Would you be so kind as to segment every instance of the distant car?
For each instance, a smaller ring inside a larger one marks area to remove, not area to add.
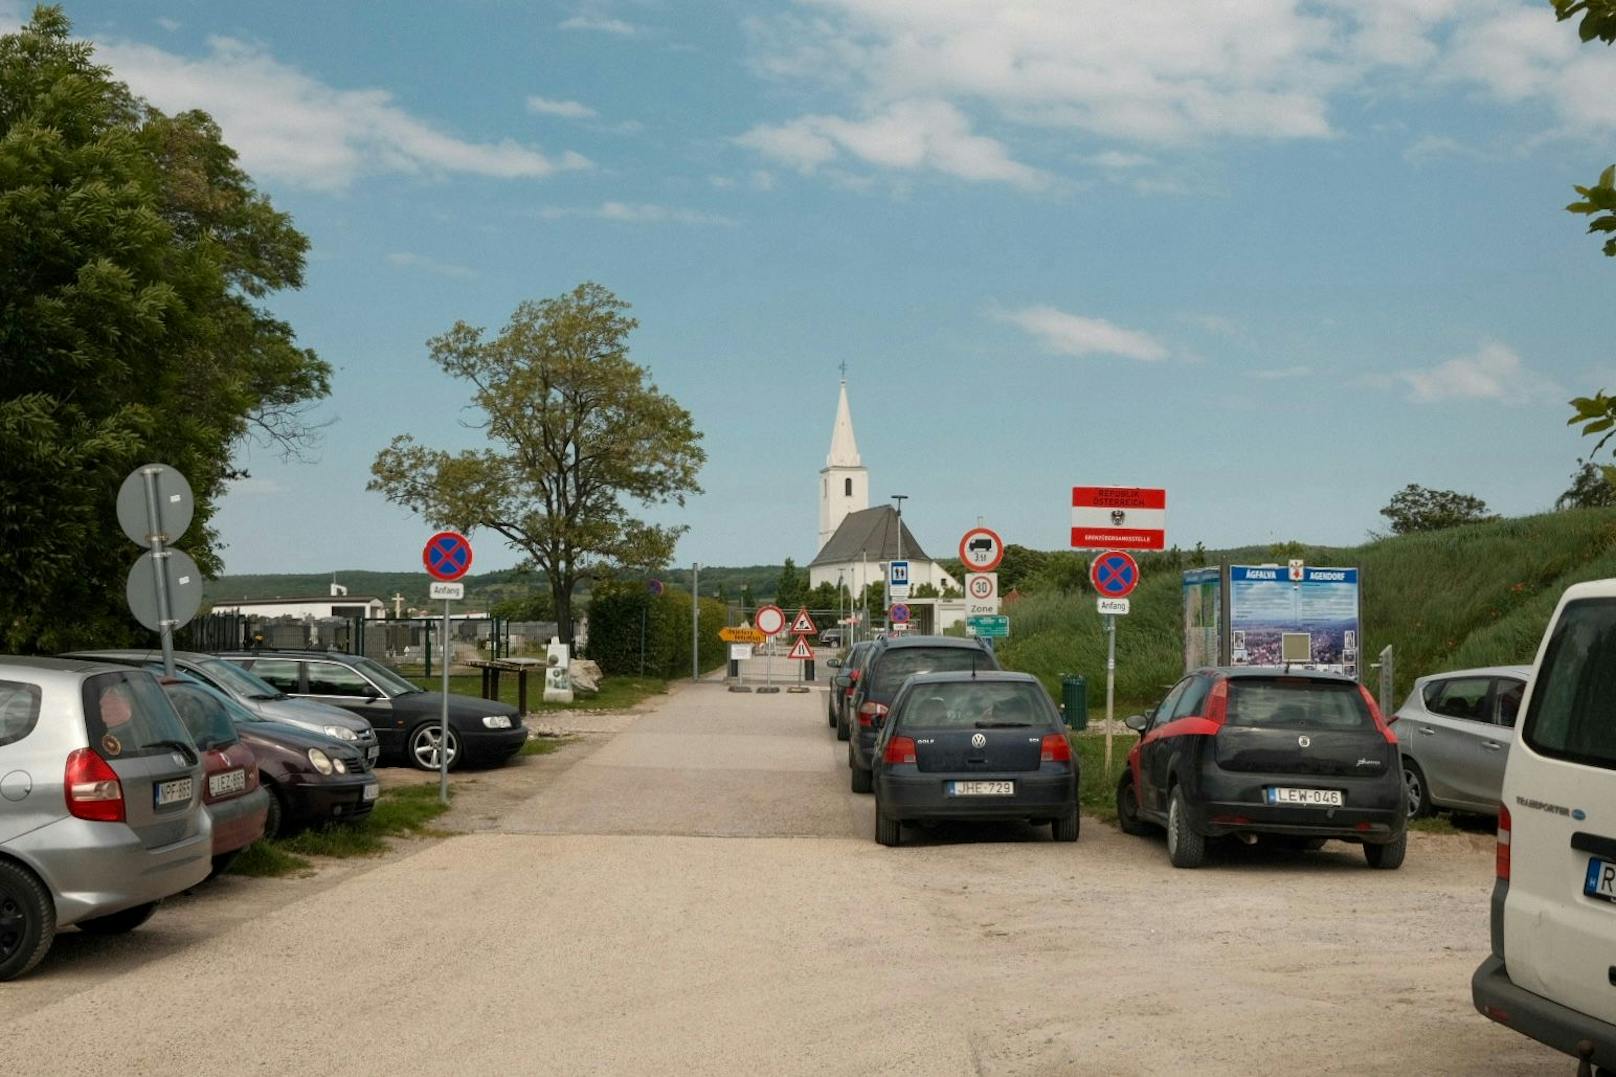
[[[827,695],[829,724],[835,728],[838,740],[845,741],[850,738],[850,701],[874,645],[873,641],[860,641],[852,645],[845,657],[829,661],[833,670],[830,687]]]
[[[1166,828],[1169,859],[1176,868],[1194,868],[1204,861],[1208,839],[1233,835],[1249,843],[1261,836],[1311,848],[1331,839],[1360,843],[1371,868],[1400,868],[1406,854],[1406,811],[1396,738],[1366,690],[1354,680],[1332,673],[1259,667],[1200,669],[1181,680],[1150,714],[1129,716],[1125,724],[1143,736],[1132,748],[1117,788],[1118,823],[1127,834],[1145,834],[1157,825]]]
[[[907,636],[898,638],[878,640],[870,651],[849,706],[851,715],[848,759],[852,792],[871,793],[875,740],[893,699],[909,676],[933,672],[998,671],[1000,667],[992,651],[979,640],[942,636]]]
[[[427,692],[384,665],[367,657],[319,651],[240,651],[220,654],[289,695],[342,707],[367,720],[377,734],[383,754],[421,769],[438,770],[442,693]],[[527,740],[527,731],[516,708],[505,703],[450,693],[448,763],[451,770],[465,763],[503,763],[516,754]]]
[[[1425,815],[1437,807],[1496,815],[1502,794],[1505,767],[1515,736],[1515,723],[1532,669],[1526,666],[1501,666],[1450,672],[1417,679],[1409,696],[1391,721],[1398,736],[1410,818]]]
[[[64,660],[0,657],[0,980],[10,980],[30,970],[44,957],[58,928],[74,925],[91,934],[122,934],[144,924],[163,899],[203,882],[212,870],[210,817],[202,808],[204,772],[198,752],[154,676],[146,671]]]
[[[378,739],[369,722],[340,707],[304,699],[296,699],[233,663],[207,653],[179,651],[174,653],[176,668],[230,696],[247,709],[268,720],[294,725],[352,744],[364,755],[371,766],[375,765],[379,752]],[[142,666],[160,671],[163,667],[161,652],[149,649],[77,651],[68,656],[94,661]]]
[[[839,628],[829,628],[820,632],[819,637],[819,641],[823,646],[830,647],[841,647],[843,640],[843,631]]]
[[[900,844],[903,824],[946,819],[1022,819],[1051,826],[1054,840],[1071,842],[1079,839],[1078,768],[1060,714],[1037,679],[1027,674],[984,671],[922,674],[909,677],[894,699],[875,744],[873,784],[876,800],[876,840],[887,847]]]
[[[260,785],[258,762],[251,748],[244,743],[228,714],[197,685],[164,678],[163,690],[201,753],[205,772],[203,803],[212,823],[212,869],[215,876],[228,868],[241,851],[264,835],[270,795]]]

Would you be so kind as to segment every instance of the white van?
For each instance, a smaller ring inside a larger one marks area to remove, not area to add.
[[[1586,1057],[1606,1072],[1616,1071],[1616,579],[1574,585],[1563,594],[1540,647],[1505,773],[1498,831],[1497,876],[1491,904],[1491,956],[1477,969],[1472,982],[1473,1000],[1480,1013],[1570,1055]]]

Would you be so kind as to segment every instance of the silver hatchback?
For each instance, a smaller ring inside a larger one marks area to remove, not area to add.
[[[1393,727],[1399,742],[1410,817],[1423,815],[1438,807],[1496,815],[1500,801],[1505,766],[1514,738],[1514,727],[1531,670],[1530,666],[1498,666],[1450,672],[1418,678],[1407,701],[1396,713]]]
[[[24,974],[43,958],[58,928],[71,925],[97,935],[127,932],[145,922],[162,899],[202,882],[211,870],[212,829],[202,805],[203,768],[192,740],[151,672],[68,660],[0,657],[0,981]]]

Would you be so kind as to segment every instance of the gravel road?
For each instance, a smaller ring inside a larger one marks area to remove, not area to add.
[[[1023,826],[943,828],[898,851],[875,846],[871,799],[848,792],[844,750],[825,723],[823,694],[758,696],[685,685],[655,708],[586,736],[559,754],[478,778],[480,812],[455,812],[468,833],[300,880],[228,880],[162,910],[144,930],[110,943],[67,933],[35,976],[0,988],[0,1056],[32,1073],[282,1072],[292,1069],[331,1073],[1198,1074],[1571,1074],[1569,1060],[1487,1022],[1470,1009],[1467,978],[1485,951],[1493,844],[1485,837],[1416,835],[1403,871],[1370,872],[1355,848],[1333,845],[1313,855],[1232,848],[1198,872],[1173,871],[1160,841],[1128,838],[1090,819],[1075,847]]]

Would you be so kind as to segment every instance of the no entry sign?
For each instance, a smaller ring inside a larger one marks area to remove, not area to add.
[[[433,535],[428,541],[423,551],[423,562],[428,573],[436,579],[446,581],[458,580],[468,572],[473,560],[472,549],[468,540],[458,532],[444,531]]]

